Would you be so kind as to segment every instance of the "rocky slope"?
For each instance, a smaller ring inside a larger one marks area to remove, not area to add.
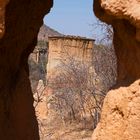
[[[116,53],[118,60],[118,82],[122,84],[123,83],[128,84],[137,79],[140,78],[140,71],[139,73],[140,65],[140,58],[139,60],[140,53],[139,30],[140,26],[139,21],[139,12],[140,2],[137,0],[121,0],[117,1],[113,0],[95,0],[94,3],[94,11],[97,17],[98,17],[102,20],[113,26],[114,32],[114,45]]]
[[[41,40],[48,41],[48,36],[62,36],[62,34],[57,31],[56,31],[48,26],[44,24],[40,29],[40,30],[38,34],[38,40]]]

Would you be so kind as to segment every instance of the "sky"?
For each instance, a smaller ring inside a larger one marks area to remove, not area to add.
[[[75,35],[82,36],[86,37],[93,38],[93,30],[91,24],[97,21],[96,20],[96,19],[93,12],[93,0],[54,0],[54,5],[49,14],[44,17],[44,23],[54,29],[61,33],[68,35]]]

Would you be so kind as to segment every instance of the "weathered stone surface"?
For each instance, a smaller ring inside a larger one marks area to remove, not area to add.
[[[125,19],[132,23],[135,26],[139,29],[140,27],[140,13],[139,15],[140,7],[140,1],[138,0],[116,0],[118,1],[114,0],[101,0],[101,4],[102,8],[104,8],[107,13],[107,14],[112,15],[119,19]]]
[[[138,80],[128,87],[121,87],[118,89],[110,91],[107,95],[105,99],[103,108],[102,113],[101,120],[94,132],[92,139],[95,140],[139,140],[140,138],[140,113],[140,101],[139,103],[140,97],[140,80]]]
[[[33,99],[29,80],[28,75],[28,63],[27,65],[28,56],[31,52],[36,44],[36,40],[39,29],[43,22],[43,18],[46,13],[48,13],[52,5],[52,0],[0,0],[0,140],[37,140],[39,139],[37,123],[33,106]]]
[[[127,87],[122,87],[118,89],[110,91],[105,99],[101,116],[101,119],[99,124],[95,130],[92,139],[95,140],[136,140],[140,139],[140,125],[139,127],[140,121],[140,106],[139,102],[140,96],[140,81],[135,82],[134,84],[130,85],[134,81],[140,78],[140,42],[139,38],[140,18],[139,10],[140,6],[140,1],[138,0],[94,0],[94,9],[96,16],[105,22],[112,25],[114,30],[114,45],[118,61],[118,87],[123,86],[129,86]]]
[[[51,36],[53,37],[49,37],[49,48],[48,52],[49,52],[48,56],[47,71],[47,75],[48,83],[53,79],[55,79],[61,72],[62,74],[62,69],[58,68],[63,66],[61,65],[64,63],[65,63],[69,64],[71,59],[73,58],[79,62],[86,63],[87,63],[87,65],[91,66],[93,57],[92,56],[93,49],[94,45],[94,40],[82,37],[74,36]]]
[[[121,0],[117,1],[113,0],[95,0],[94,7],[94,11],[97,17],[98,17],[102,20],[112,25],[114,30],[114,45],[118,61],[118,82],[122,84],[123,83],[127,84],[132,82],[139,78],[140,78],[140,71],[139,73],[140,67],[140,51],[139,32],[139,12],[140,2],[137,0]],[[133,8],[136,7],[138,8]],[[129,10],[132,9],[134,10]]]

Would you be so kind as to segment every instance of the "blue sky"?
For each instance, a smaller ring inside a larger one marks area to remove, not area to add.
[[[93,34],[92,26],[89,24],[96,22],[96,19],[93,12],[93,0],[54,0],[54,5],[51,11],[48,15],[44,17],[44,23],[49,26],[60,32],[64,34],[72,35],[76,35],[88,37],[92,38],[93,37],[92,33]]]

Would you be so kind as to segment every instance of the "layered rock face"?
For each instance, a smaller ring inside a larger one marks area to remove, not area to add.
[[[135,80],[140,78],[140,38],[139,34],[140,22],[140,1],[138,0],[95,0],[94,6],[94,10],[97,17],[98,17],[103,21],[108,23],[112,25],[114,30],[114,45],[118,61],[118,86],[129,86],[125,87],[119,88],[113,91],[110,91],[105,99],[104,103],[100,122],[93,134],[93,140],[133,140],[140,139],[140,133],[139,135],[140,129],[139,125],[140,123],[140,110],[139,98],[140,88],[140,81],[134,82]],[[134,83],[131,86],[130,83]]]
[[[48,13],[52,5],[52,0],[40,0],[42,1],[36,0],[0,0],[0,140],[37,140],[39,139],[37,123],[33,106],[33,99],[29,80],[28,75],[29,74],[27,61],[29,55],[34,48],[35,44],[36,44],[37,36],[39,29],[43,22],[43,16]]]

